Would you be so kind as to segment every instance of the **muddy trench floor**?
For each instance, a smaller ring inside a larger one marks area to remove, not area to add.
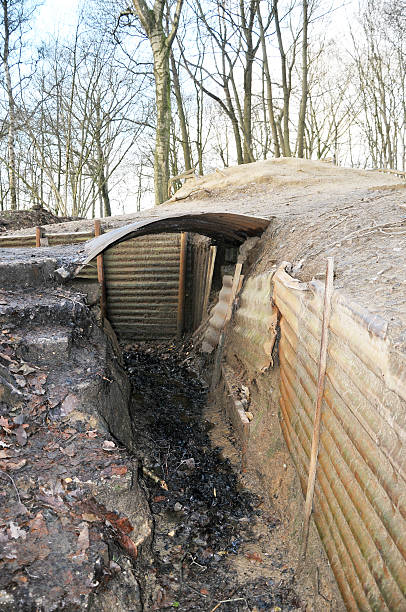
[[[295,589],[295,573],[275,546],[270,556],[268,542],[280,522],[264,509],[263,500],[252,487],[247,486],[240,472],[238,444],[216,408],[208,402],[207,385],[183,361],[184,356],[169,347],[164,352],[141,345],[135,345],[123,353],[133,389],[132,414],[140,468],[139,473],[149,502],[154,524],[152,554],[141,559],[137,574],[142,588],[144,610],[178,610],[225,611],[290,610],[305,609]],[[162,482],[155,482],[149,473],[158,477]]]

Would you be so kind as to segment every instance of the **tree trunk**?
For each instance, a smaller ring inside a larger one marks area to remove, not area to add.
[[[145,0],[133,0],[133,6],[149,39],[153,55],[157,115],[155,153],[154,158],[154,172],[155,204],[159,205],[167,199],[169,178],[169,160],[171,115],[170,94],[170,72],[169,57],[174,38],[178,27],[183,0],[177,0],[170,33],[166,35],[163,23],[163,19],[165,8],[165,0],[155,0],[151,10]]]
[[[252,150],[252,69],[253,65],[252,48],[246,55],[246,66],[244,72],[244,92],[243,115],[243,141],[244,145],[243,158],[244,163],[249,163],[255,161]]]
[[[170,127],[171,115],[169,57],[166,47],[162,45],[161,36],[155,35],[151,42],[154,58],[154,72],[156,99],[157,122],[156,125],[156,137],[154,163],[155,204],[159,205],[168,199],[169,169]]]
[[[173,84],[175,96],[176,97],[178,114],[180,125],[182,140],[182,146],[185,170],[188,170],[192,168],[191,152],[190,148],[188,131],[186,118],[184,110],[178,71],[172,51],[170,55],[173,80]]]
[[[10,29],[8,9],[8,0],[2,0],[3,10],[4,41],[3,52],[3,64],[6,86],[8,101],[8,113],[9,117],[8,130],[8,172],[9,182],[10,204],[12,210],[17,210],[16,183],[16,171],[15,148],[15,105],[13,93],[9,65],[9,55]]]
[[[308,94],[308,0],[303,0],[303,22],[302,45],[302,90],[298,126],[297,151],[298,158],[304,158],[304,137],[305,129],[306,109]]]
[[[283,132],[282,149],[284,157],[291,157],[289,126],[289,117],[290,95],[287,74],[287,69],[286,54],[284,50],[282,35],[280,25],[278,10],[278,0],[273,0],[274,17],[281,63],[283,99]]]
[[[274,157],[279,158],[281,154],[278,134],[273,105],[273,101],[272,84],[267,54],[265,34],[259,4],[257,10],[257,11],[261,42],[264,72],[266,81],[266,89],[267,93],[266,98],[269,119],[271,126],[272,135],[274,147]]]

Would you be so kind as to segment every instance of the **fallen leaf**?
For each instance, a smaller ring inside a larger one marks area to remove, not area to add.
[[[23,388],[26,387],[27,383],[24,377],[25,376],[23,376],[16,374],[14,378],[19,387]]]
[[[8,452],[4,450],[0,450],[0,459],[7,459],[8,457]]]
[[[167,499],[166,497],[161,495],[162,496],[157,496],[153,497],[153,502],[161,502],[166,500]]]
[[[29,522],[30,528],[30,533],[37,537],[48,536],[48,531],[42,512],[38,512],[38,514]]]
[[[7,418],[0,416],[0,427],[2,427],[7,433],[11,433],[10,425]]]
[[[71,458],[75,456],[76,452],[76,448],[75,448],[74,444],[71,444],[65,448],[60,447],[61,452],[67,456]]]
[[[27,375],[36,371],[35,368],[34,368],[30,366],[26,363],[24,363],[19,369],[18,371],[22,374],[25,375]]]
[[[252,561],[253,561],[261,563],[264,562],[259,554],[254,552],[255,553],[246,553],[246,558]]]
[[[114,442],[112,441],[106,440],[103,442],[102,449],[105,451],[110,452],[116,449],[116,446]]]
[[[19,426],[15,432],[18,444],[21,446],[25,446],[27,443],[27,434],[23,426]]]
[[[84,554],[89,547],[89,529],[87,524],[85,523],[79,534],[78,538],[77,547],[77,552],[80,554]]]
[[[195,467],[195,460],[193,457],[185,460],[184,459],[184,464],[186,465],[188,469],[194,469]]]
[[[120,518],[116,512],[112,511],[113,512],[105,512],[105,519],[109,521],[113,527],[127,534],[133,531],[133,527],[127,517]]]
[[[123,534],[119,534],[119,538],[118,538],[121,545],[128,554],[134,559],[136,559],[138,555],[138,549],[137,547],[128,535]]]
[[[208,595],[209,593],[209,591],[205,588],[201,588],[200,591],[201,594],[204,595]]]
[[[15,470],[21,469],[23,467],[27,464],[27,460],[26,459],[22,459],[18,462],[7,461],[5,465],[6,469]]]
[[[124,517],[123,518],[116,520],[114,524],[115,527],[124,533],[127,534],[133,531],[133,527],[128,519],[129,518]]]
[[[126,474],[127,472],[128,471],[126,466],[111,466],[112,474],[115,475],[121,475],[119,476]]]
[[[15,539],[17,539],[21,538],[25,541],[27,533],[19,527],[16,523],[12,522],[10,522],[10,524],[9,528],[7,532],[10,538]]]
[[[96,522],[100,520],[95,514],[89,513],[84,513],[82,514],[82,518],[84,521],[91,522]]]
[[[97,437],[98,433],[97,430],[90,430],[86,432],[86,436],[89,438],[93,438]]]

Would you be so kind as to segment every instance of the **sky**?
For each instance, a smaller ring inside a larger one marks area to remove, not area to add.
[[[82,0],[44,0],[43,4],[40,8],[38,14],[35,27],[36,33],[39,37],[49,34],[62,33],[71,27],[74,27],[78,7],[82,4]],[[359,5],[359,0],[344,0],[341,2],[334,0],[334,4],[338,7],[334,12],[329,29],[333,35],[340,31],[346,31],[348,28],[348,19],[353,20],[351,16],[356,12]],[[331,6],[333,0],[321,0],[320,5],[322,12],[324,5],[327,12]]]
[[[78,6],[81,4],[81,0],[45,0],[38,11],[35,27],[35,33],[39,38],[43,38],[50,34],[54,34],[61,33],[69,29],[69,26],[74,28]]]
[[[84,0],[44,0],[38,11],[32,33],[34,38],[39,41],[46,41],[49,36],[57,36],[63,38],[73,32],[76,26],[77,15]],[[340,39],[344,47],[349,31],[349,21],[353,27],[355,21],[353,17],[359,7],[359,0],[320,0],[319,13],[328,12],[333,4],[337,7],[331,16],[328,23],[321,21],[319,25],[315,24],[316,29],[320,27],[320,33],[328,38]],[[127,213],[135,206],[135,202],[127,195],[125,207]],[[145,194],[145,199],[142,204],[143,208],[152,205],[152,196]],[[124,212],[112,197],[112,202],[115,214]]]

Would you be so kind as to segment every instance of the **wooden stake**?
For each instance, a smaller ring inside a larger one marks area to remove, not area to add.
[[[302,538],[301,558],[304,559],[306,556],[308,540],[310,518],[312,510],[319,448],[321,417],[322,401],[324,393],[325,378],[327,359],[328,333],[331,311],[331,299],[333,291],[334,257],[328,257],[327,263],[323,310],[322,329],[319,364],[318,374],[317,396],[314,419],[312,443],[305,508]]]
[[[182,231],[181,236],[180,250],[179,271],[179,283],[178,298],[177,321],[177,336],[179,339],[182,335],[184,327],[184,315],[185,293],[186,270],[187,248],[187,233]]]
[[[209,300],[212,283],[215,262],[217,250],[217,246],[211,246],[210,251],[206,274],[204,292],[202,312],[202,320],[207,313],[208,304]]]
[[[241,285],[241,274],[242,264],[237,262],[235,269],[232,286],[230,298],[222,330],[220,334],[215,357],[210,391],[214,391],[219,381],[220,377],[221,361],[223,353],[225,341],[225,336],[228,324],[231,318],[233,309],[234,301],[238,290]]]
[[[102,317],[106,319],[107,313],[107,305],[106,288],[104,270],[103,252],[97,256],[97,268],[98,280],[101,289],[100,306]],[[101,223],[99,219],[95,219],[94,224],[94,233],[95,237],[100,236],[102,232],[101,227]]]
[[[36,231],[36,247],[40,247],[41,246],[42,228],[43,227],[38,226],[37,225],[35,229]]]

